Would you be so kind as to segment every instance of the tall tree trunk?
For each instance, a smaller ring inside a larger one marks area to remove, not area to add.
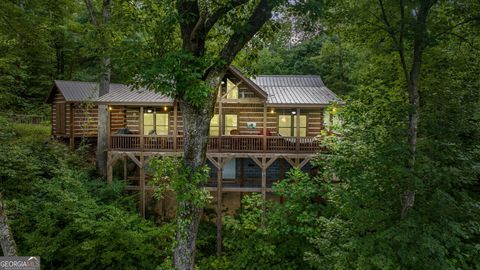
[[[105,178],[107,174],[107,162],[108,140],[108,105],[98,105],[98,127],[97,146],[96,155],[97,167],[100,174]],[[103,96],[109,92],[110,82],[110,59],[104,56],[101,61],[103,73],[100,79],[99,90],[99,97]]]
[[[216,102],[216,90],[211,96],[208,102],[201,108],[193,107],[188,102],[179,101],[183,117],[184,135],[184,158],[185,164],[191,171],[191,177],[201,167],[206,163],[206,152],[207,148],[210,124]],[[185,270],[193,270],[195,266],[196,241],[199,223],[203,212],[203,208],[198,207],[189,201],[179,201],[177,204],[177,226],[176,245],[174,253],[174,264],[176,269]],[[226,67],[221,70],[215,70],[210,72],[206,80],[213,89],[217,89],[226,71]]]
[[[17,256],[17,251],[15,242],[11,231],[8,223],[8,219],[6,213],[5,206],[3,200],[2,194],[0,192],[0,242],[2,249],[2,251],[4,256]]]
[[[111,77],[110,59],[107,55],[110,44],[106,35],[107,35],[103,28],[108,25],[109,19],[109,11],[112,1],[113,0],[102,0],[102,13],[101,11],[102,21],[97,20],[95,9],[90,0],[84,0],[91,19],[92,24],[96,27],[97,31],[102,31],[102,35],[100,35],[100,41],[103,46],[103,55],[100,60],[101,72],[99,87],[99,97],[108,94],[110,86],[110,75]],[[106,178],[107,172],[107,161],[108,139],[108,105],[98,105],[98,131],[97,138],[96,161],[99,174]]]
[[[414,34],[413,54],[411,67],[407,77],[407,86],[410,106],[409,115],[409,133],[410,163],[410,169],[413,180],[408,183],[407,188],[402,195],[401,204],[401,218],[404,219],[407,215],[409,209],[414,206],[415,196],[415,169],[417,153],[417,145],[419,116],[420,102],[419,88],[421,76],[422,56],[426,46],[427,32],[427,26],[426,24],[429,11],[436,0],[424,0],[420,2],[420,6],[416,13],[417,19]],[[408,71],[404,70],[405,74]]]
[[[210,122],[215,107],[218,88],[230,64],[238,53],[271,17],[273,6],[269,0],[261,0],[257,5],[250,16],[232,35],[221,51],[219,56],[220,60],[212,65],[204,74],[205,81],[213,91],[204,105],[196,107],[179,97],[179,101],[183,116],[184,134],[184,163],[191,171],[191,176],[206,163],[206,154]],[[232,0],[226,5],[220,8],[207,17],[200,13],[199,1],[185,0],[177,0],[177,9],[180,16],[180,28],[184,51],[195,57],[202,57],[205,52],[205,42],[209,31],[220,17],[237,6],[249,2],[245,0]],[[174,253],[174,264],[176,269],[185,270],[193,270],[195,265],[195,249],[198,227],[203,210],[195,205],[190,201],[178,201],[177,206],[177,241]],[[187,66],[192,63],[183,63]]]

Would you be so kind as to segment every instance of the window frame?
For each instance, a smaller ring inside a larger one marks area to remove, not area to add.
[[[238,119],[238,114],[224,114],[223,117],[223,125],[224,123],[222,130],[223,128],[223,135],[226,136],[231,136],[230,132],[236,129],[237,131],[239,126]],[[235,118],[235,126],[231,126],[226,124],[227,122],[227,116],[234,116]],[[227,135],[227,128],[232,128],[229,133]]]
[[[157,109],[155,108],[151,108],[152,112],[147,112],[148,109],[143,111],[143,131],[142,131],[144,136],[156,135],[157,136],[168,136],[169,134],[170,129],[169,122],[170,116],[169,112],[161,111],[157,111]],[[166,124],[160,124],[160,126],[157,122],[157,115],[161,114],[166,116]],[[166,132],[163,133],[165,134],[158,134],[158,128],[159,126],[166,127]],[[153,115],[152,116],[151,122],[147,123],[146,118],[145,116],[149,114]],[[146,127],[150,127],[151,128],[147,131]],[[153,134],[149,134],[152,130]]]
[[[297,114],[288,113],[279,113],[277,119],[278,134],[281,136],[290,137],[296,137],[297,135],[297,124],[296,126],[297,118]],[[300,120],[299,126],[300,132],[299,136],[302,137],[307,137],[308,133],[308,114],[301,114],[301,112],[299,116],[300,118],[305,117],[305,126],[300,125],[302,121]],[[289,116],[290,127],[285,126],[281,127],[281,117],[286,117],[284,116]],[[290,130],[290,134],[289,136],[281,135],[281,130],[284,129],[288,129]],[[304,135],[302,135],[302,130],[304,130]]]
[[[238,114],[224,114],[222,115],[223,119],[223,126],[220,126],[220,121],[219,114],[214,114],[210,122],[209,132],[209,136],[214,137],[220,136],[221,133],[223,137],[224,136],[229,136],[231,135],[227,133],[228,128],[239,129]],[[235,116],[236,120],[235,121],[236,125],[235,126],[231,126],[226,124],[227,123],[226,118],[229,116]],[[218,124],[216,125],[212,125],[212,120],[216,117],[218,117]],[[216,134],[212,134],[212,128],[216,128],[217,129],[217,133]]]

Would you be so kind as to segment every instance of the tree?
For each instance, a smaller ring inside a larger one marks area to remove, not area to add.
[[[208,88],[206,103],[202,105],[192,101],[189,97],[180,93],[177,97],[183,114],[184,126],[184,159],[187,167],[191,169],[191,178],[198,169],[206,163],[206,152],[210,123],[216,102],[217,92],[212,90],[218,88],[229,66],[239,52],[272,15],[274,5],[271,1],[261,0],[255,8],[249,18],[240,25],[222,49],[217,60],[209,65],[202,75],[203,80]],[[189,55],[200,58],[205,54],[205,44],[208,33],[214,25],[223,15],[236,6],[246,3],[248,1],[232,1],[219,8],[209,16],[201,14],[197,1],[179,0],[177,4],[183,49]],[[202,210],[188,201],[179,201],[178,222],[177,244],[174,254],[174,264],[177,269],[194,269],[194,264],[196,237]],[[187,66],[194,64],[187,58],[180,66]],[[186,231],[184,235],[181,230]]]
[[[17,256],[17,252],[15,240],[14,240],[12,232],[9,225],[4,202],[3,200],[3,196],[0,192],[0,242],[4,256]]]
[[[322,173],[323,189],[328,203],[322,216],[318,218],[318,227],[311,240],[317,248],[316,252],[307,254],[307,259],[318,269],[398,269],[421,269],[478,268],[478,230],[473,229],[479,221],[478,195],[470,192],[474,183],[478,181],[480,156],[478,150],[479,126],[475,119],[478,109],[478,73],[480,68],[478,42],[478,24],[471,23],[478,13],[479,4],[472,1],[437,2],[429,9],[421,56],[418,93],[422,98],[418,108],[421,112],[421,121],[417,122],[417,137],[414,170],[412,170],[411,118],[412,102],[408,91],[411,68],[414,64],[419,12],[421,1],[408,2],[405,6],[405,17],[401,20],[400,1],[382,1],[390,27],[385,26],[380,2],[373,6],[371,2],[347,1],[331,9],[337,18],[349,17],[353,20],[338,22],[332,26],[345,37],[344,42],[355,45],[361,63],[355,71],[356,85],[340,115],[342,120],[341,136],[324,138],[327,151],[317,160]],[[398,41],[403,24],[406,73],[400,60],[398,45],[387,30],[394,30]],[[406,209],[407,204],[401,197],[406,190],[414,190],[415,205]]]
[[[174,6],[167,0],[162,7],[165,13],[155,32],[151,34],[153,42],[143,48],[147,58],[134,75],[137,83],[171,96],[179,105],[183,115],[184,137],[184,165],[188,172],[185,181],[193,182],[203,170],[206,160],[206,151],[210,121],[212,117],[220,84],[228,68],[237,55],[271,17],[273,9],[287,1],[260,1],[234,0],[217,2],[190,0],[177,0]],[[190,199],[185,199],[177,198],[177,228],[176,247],[174,253],[174,264],[177,269],[194,269],[195,248],[198,226],[203,210]],[[176,194],[191,194],[189,189],[176,190]],[[203,186],[180,185],[178,186],[198,189]]]
[[[399,2],[399,29],[391,27],[390,19],[387,15],[383,1],[378,0],[385,31],[389,34],[399,55],[401,65],[407,85],[407,90],[410,104],[409,115],[409,141],[411,157],[409,167],[412,174],[412,178],[415,178],[415,166],[417,153],[418,122],[419,122],[420,96],[419,92],[422,61],[424,51],[427,45],[427,20],[430,10],[436,2],[436,0],[423,0],[418,2],[418,5],[411,7],[415,17],[412,28],[413,42],[413,54],[410,67],[409,67],[406,59],[405,36],[407,33],[407,20],[405,17],[405,10],[408,6],[402,1]],[[411,179],[406,185],[406,189],[401,196],[401,218],[405,218],[409,209],[414,205],[415,197],[415,189],[414,191],[415,180]]]
[[[110,43],[108,36],[107,28],[109,21],[109,15],[112,2],[111,0],[103,0],[102,3],[101,20],[98,19],[97,13],[90,0],[84,0],[90,16],[91,22],[94,26],[97,32],[101,48],[102,54],[100,58],[100,68],[99,97],[108,94],[110,85],[111,70],[110,65],[110,58],[107,54],[109,49]],[[108,106],[103,104],[98,104],[98,131],[97,142],[96,157],[97,167],[100,174],[105,177],[107,173],[107,160],[108,138]]]

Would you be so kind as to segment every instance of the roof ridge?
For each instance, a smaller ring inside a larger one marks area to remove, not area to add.
[[[55,79],[54,82],[66,82],[83,83],[100,83],[98,82],[87,81],[73,80],[67,80]],[[112,83],[112,82],[109,84],[113,84],[129,86],[128,84],[120,83]]]

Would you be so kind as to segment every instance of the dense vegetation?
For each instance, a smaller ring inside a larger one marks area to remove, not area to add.
[[[138,216],[133,199],[123,194],[123,185],[119,183],[108,185],[100,179],[96,179],[92,166],[85,158],[85,154],[80,150],[72,154],[64,144],[49,140],[49,126],[13,125],[0,118],[0,132],[2,139],[0,166],[0,176],[2,180],[2,192],[7,198],[7,208],[12,228],[20,254],[39,254],[47,267],[58,269],[103,269],[107,268],[118,269],[153,269],[164,262],[170,255],[173,228],[169,225],[155,226],[152,222],[143,220]]]
[[[295,169],[273,188],[284,200],[284,204],[269,202],[264,227],[261,223],[261,198],[257,195],[246,196],[237,215],[224,217],[224,255],[216,257],[214,225],[205,219],[200,226],[196,263],[199,269],[480,269],[480,34],[479,1],[432,1],[424,37],[420,76],[418,137],[413,168],[409,137],[409,114],[411,110],[401,52],[408,67],[414,60],[417,6],[426,1],[305,1],[308,16],[295,16],[305,11],[298,10],[268,23],[234,61],[239,67],[252,74],[320,74],[329,88],[342,95],[345,104],[329,110],[340,118],[342,124],[333,128],[341,135],[322,134],[322,143],[326,150],[313,161],[319,172],[311,176]],[[96,174],[86,150],[82,148],[73,153],[60,143],[49,140],[49,126],[16,125],[0,117],[0,179],[9,221],[20,254],[40,255],[46,269],[168,269],[171,265],[176,225],[172,223],[141,219],[136,213],[135,199],[124,193],[122,182],[107,186]],[[5,112],[48,113],[48,108],[41,104],[54,79],[96,80],[99,75],[97,33],[91,27],[83,1],[44,1],[4,1],[0,3],[0,111]],[[132,81],[132,72],[138,72],[154,55],[176,49],[179,37],[171,20],[172,4],[168,1],[144,1],[145,10],[129,1],[116,1],[108,32],[112,40],[112,81]],[[405,216],[401,214],[404,190],[415,189],[415,199]],[[231,28],[218,28],[211,39],[222,41]],[[165,60],[169,65],[178,54],[174,50]],[[164,71],[169,66],[164,63],[157,63]],[[144,48],[152,44],[158,45],[149,51]],[[156,75],[146,72],[145,77]]]

